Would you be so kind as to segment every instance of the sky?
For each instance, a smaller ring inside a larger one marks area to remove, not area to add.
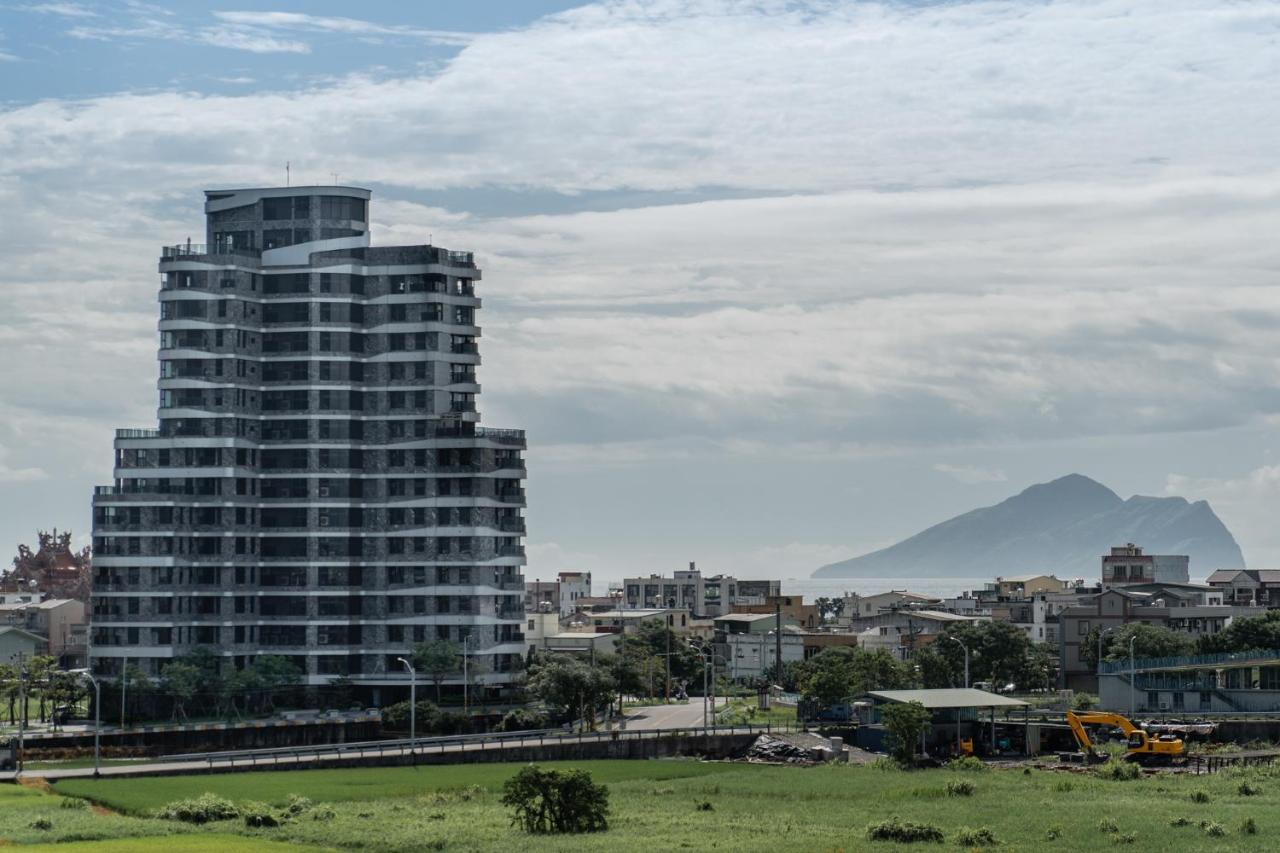
[[[1089,474],[1120,493],[1207,498],[1236,536],[1251,567],[1280,566],[1280,460],[1274,435],[1280,420],[1280,240],[1280,3],[1201,0],[1073,0],[1069,2],[861,2],[690,0],[300,3],[0,2],[0,544],[34,541],[36,528],[70,529],[87,542],[92,485],[110,483],[113,429],[156,422],[158,247],[202,235],[202,189],[283,184],[288,161],[294,181],[369,186],[374,243],[424,242],[477,252],[484,300],[480,407],[485,424],[528,430],[529,578],[582,569],[602,580],[684,567],[786,579],[890,543],[944,519],[1070,472]]]

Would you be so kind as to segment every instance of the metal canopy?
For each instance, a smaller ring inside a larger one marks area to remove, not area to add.
[[[935,689],[872,691],[868,695],[888,702],[903,703],[918,702],[928,709],[973,708],[1022,707],[1028,706],[1028,702],[986,691],[970,688],[968,689]]]

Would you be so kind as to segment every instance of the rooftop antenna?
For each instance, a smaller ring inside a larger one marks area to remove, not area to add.
[[[338,173],[331,173],[331,174],[333,178],[334,185],[337,186],[339,177]]]
[[[289,161],[286,161],[286,187],[290,186],[291,174],[291,165]]]

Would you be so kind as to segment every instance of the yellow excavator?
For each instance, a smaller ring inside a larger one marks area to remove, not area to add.
[[[1079,713],[1068,711],[1065,717],[1082,751],[1084,760],[1089,763],[1105,762],[1109,757],[1106,753],[1095,751],[1085,728],[1086,725],[1102,725],[1121,730],[1127,740],[1126,760],[1147,764],[1170,763],[1175,759],[1185,755],[1185,742],[1172,734],[1153,737],[1119,714],[1100,712]]]

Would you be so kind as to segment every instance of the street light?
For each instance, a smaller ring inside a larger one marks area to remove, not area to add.
[[[1134,654],[1134,645],[1138,636],[1135,634],[1130,637],[1129,646],[1130,668],[1130,718],[1132,719],[1135,713],[1134,700],[1135,667]]]
[[[411,751],[411,755],[416,754],[416,670],[406,658],[401,657],[396,659],[404,665],[410,676],[411,697],[410,702],[411,743],[410,747]]]
[[[95,689],[95,697],[94,706],[95,712],[94,735],[94,778],[99,778],[100,774],[100,725],[101,701],[100,684],[88,669],[75,670],[71,672],[87,677]]]
[[[464,637],[463,644],[463,661],[464,691],[464,713],[469,719],[469,688],[468,665],[468,650],[473,636],[469,633]]]
[[[960,645],[964,651],[964,687],[967,689],[970,685],[969,655],[970,655],[968,647],[964,642],[953,636],[947,638],[955,642]]]

